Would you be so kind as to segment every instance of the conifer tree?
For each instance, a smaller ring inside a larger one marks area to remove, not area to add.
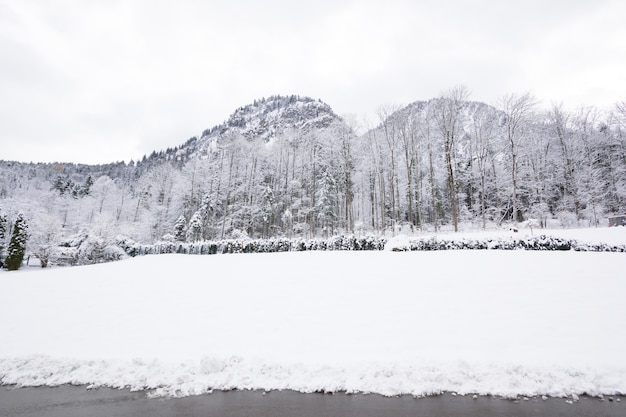
[[[184,242],[186,239],[187,222],[182,214],[177,220],[174,226],[174,236],[176,241],[180,242]]]
[[[7,219],[6,215],[0,212],[0,250],[3,246],[5,237],[6,237],[7,227]]]
[[[6,259],[6,265],[8,270],[18,270],[22,263],[24,257],[26,246],[26,242],[28,238],[28,225],[23,214],[19,213],[14,225],[12,236],[8,248],[8,255]]]
[[[5,240],[7,229],[7,219],[6,215],[0,212],[0,266],[1,268],[3,259],[2,257],[4,252],[5,246]]]
[[[91,188],[94,184],[93,178],[92,178],[90,174],[85,181],[85,182],[82,188],[80,189],[79,194],[82,198],[86,196],[91,195]]]
[[[191,218],[188,227],[187,231],[186,236],[188,242],[196,242],[202,240],[202,217],[199,211],[196,211]]]
[[[329,167],[324,167],[321,172],[320,185],[317,197],[317,217],[326,235],[332,235],[334,232],[334,227],[337,217],[336,213],[337,197],[337,186],[335,178],[331,173]]]

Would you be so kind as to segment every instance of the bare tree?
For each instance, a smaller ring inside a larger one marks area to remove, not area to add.
[[[436,177],[436,166],[435,162],[436,156],[434,152],[436,141],[433,132],[434,128],[432,125],[432,108],[429,108],[426,114],[422,116],[422,120],[419,124],[419,134],[426,147],[426,153],[428,178],[427,182],[428,186],[426,192],[430,197],[430,209],[431,213],[430,220],[432,222],[435,232],[437,232],[439,227],[438,212],[439,212],[438,208],[440,204],[439,194],[439,189]]]
[[[392,234],[395,233],[395,227],[399,217],[398,210],[399,200],[397,164],[397,156],[396,158],[397,144],[399,139],[398,128],[399,121],[394,118],[400,109],[392,106],[384,106],[379,108],[378,113],[382,128],[383,136],[389,152],[390,162],[389,181],[390,213],[392,230]]]
[[[563,160],[561,165],[563,170],[563,178],[564,182],[562,200],[564,207],[569,210],[573,209],[578,219],[580,215],[580,203],[578,194],[577,179],[578,172],[577,167],[577,157],[576,146],[570,125],[570,115],[565,112],[562,107],[554,105],[550,112],[549,116],[554,134],[560,148]],[[571,200],[573,207],[568,204],[568,200]]]
[[[480,180],[480,208],[482,223],[482,228],[486,230],[486,212],[487,190],[487,177],[490,165],[493,161],[495,154],[493,145],[494,137],[496,133],[497,121],[495,114],[487,109],[481,108],[474,116],[472,150],[472,156],[475,160]]]
[[[381,146],[375,130],[369,130],[367,136],[370,154],[372,158],[370,169],[370,198],[372,206],[372,227],[376,230],[384,230],[386,225],[385,194],[385,168]]]
[[[463,86],[457,86],[441,96],[435,115],[437,122],[444,144],[444,152],[447,174],[447,181],[451,210],[452,219],[455,232],[458,231],[458,221],[459,215],[457,191],[455,176],[455,158],[456,160],[455,143],[459,133],[460,125],[461,109],[464,101],[469,97],[469,91]]]
[[[353,145],[356,135],[356,118],[348,118],[345,124],[336,123],[334,127],[340,139],[340,162],[342,181],[344,216],[344,226],[350,233],[354,233],[354,224],[353,201],[354,200],[353,179],[355,164],[353,152]]]
[[[598,156],[597,144],[600,142],[597,130],[593,127],[597,124],[598,116],[598,110],[592,107],[580,108],[574,119],[575,133],[580,146],[582,146],[581,165],[583,172],[579,177],[581,182],[580,187],[581,197],[585,199],[586,206],[585,210],[590,221],[595,227],[599,226],[602,181],[600,170],[596,168],[596,163]]]
[[[552,141],[549,135],[549,131],[545,130],[531,136],[528,146],[528,162],[530,166],[532,181],[530,189],[531,193],[530,204],[530,215],[535,219],[539,220],[539,227],[546,227],[548,216],[550,211],[548,203],[549,190],[551,189],[552,179],[554,168],[552,170],[553,158],[551,158],[552,150]]]
[[[501,111],[503,111],[505,118],[504,122],[507,142],[509,148],[511,160],[512,200],[512,221],[518,222],[518,202],[517,198],[518,190],[518,176],[520,153],[520,145],[524,137],[524,130],[538,101],[528,92],[521,95],[510,94],[505,96],[500,99],[498,105]]]

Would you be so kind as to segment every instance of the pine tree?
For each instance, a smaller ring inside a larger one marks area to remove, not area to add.
[[[59,192],[59,195],[63,196],[66,193],[67,189],[67,183],[65,179],[62,176],[58,175],[53,182],[50,188],[50,190],[55,190]]]
[[[18,270],[22,263],[24,257],[26,246],[26,242],[28,238],[28,225],[23,214],[19,213],[14,225],[12,236],[8,248],[8,255],[6,259],[6,265],[8,270]]]
[[[321,172],[320,185],[317,195],[317,217],[326,235],[328,236],[334,234],[335,223],[337,219],[336,211],[337,201],[337,184],[335,178],[331,173],[329,167],[324,167]]]
[[[2,265],[2,260],[3,260],[2,256],[4,251],[5,245],[5,240],[7,229],[7,219],[6,215],[0,212],[0,268]]]
[[[188,242],[196,242],[202,240],[202,217],[200,211],[196,211],[191,218],[187,230],[186,237]]]
[[[177,220],[174,226],[174,236],[176,241],[180,242],[184,242],[186,239],[187,222],[182,214]]]
[[[80,189],[79,194],[82,197],[86,196],[91,195],[91,187],[92,187],[94,183],[93,179],[90,174],[85,181],[85,182],[82,188]]]
[[[7,227],[7,219],[6,215],[0,212],[0,250],[3,246],[5,237],[6,237]]]

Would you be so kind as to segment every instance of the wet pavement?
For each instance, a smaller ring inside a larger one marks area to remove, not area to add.
[[[450,394],[421,398],[406,396],[390,398],[377,395],[319,394],[303,394],[290,391],[274,391],[265,393],[261,391],[216,391],[210,394],[180,398],[149,398],[147,391],[134,392],[105,388],[88,390],[83,386],[74,386],[19,388],[11,386],[0,386],[0,416],[21,417],[122,417],[209,416],[232,417],[248,416],[269,417],[297,416],[302,417],[368,417],[372,416],[387,417],[409,416],[414,417],[487,416],[512,417],[564,416],[571,417],[626,417],[626,397],[618,396],[599,398],[581,397],[577,402],[560,398],[534,398],[514,400],[488,397],[457,396]]]

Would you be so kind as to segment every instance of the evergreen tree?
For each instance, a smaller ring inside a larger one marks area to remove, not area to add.
[[[202,238],[205,240],[210,237],[212,232],[211,227],[211,219],[214,215],[214,211],[211,198],[211,195],[207,193],[203,197],[201,205],[199,210],[202,221],[202,229],[203,233]]]
[[[92,187],[94,183],[93,179],[91,175],[89,175],[85,181],[84,185],[83,186],[81,190],[80,188],[79,195],[82,197],[86,196],[91,195],[91,187]]]
[[[6,259],[6,265],[8,270],[18,270],[22,263],[24,257],[26,246],[26,242],[28,238],[28,225],[23,214],[19,213],[14,225],[12,236],[8,248],[8,255]]]
[[[200,211],[196,211],[191,218],[187,230],[186,237],[188,242],[196,242],[202,240],[202,217]]]
[[[259,214],[261,218],[260,220],[263,227],[263,237],[270,237],[271,233],[270,232],[273,221],[274,221],[273,216],[275,201],[274,194],[270,187],[266,185],[262,189],[261,193],[260,200]]]
[[[7,217],[4,213],[3,215],[0,211],[0,250],[3,246],[5,237],[6,237],[7,227]]]
[[[58,175],[52,183],[50,190],[55,190],[62,196],[67,192],[67,188],[68,184],[67,182],[62,176]]]
[[[183,242],[187,239],[186,238],[187,223],[183,215],[181,215],[177,220],[174,226],[174,236],[176,241]]]
[[[7,219],[6,215],[0,212],[0,267],[1,267],[3,259],[4,258],[2,258],[5,246],[5,240],[7,229]]]
[[[336,219],[337,219],[336,209],[337,203],[337,184],[335,178],[331,173],[329,167],[324,167],[321,172],[320,185],[317,195],[317,218],[325,233],[328,236],[334,233]]]

